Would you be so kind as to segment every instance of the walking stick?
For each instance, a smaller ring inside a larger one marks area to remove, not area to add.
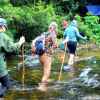
[[[64,55],[61,66],[58,78],[59,82],[60,81],[62,73],[62,69],[64,64],[65,59],[66,51],[67,46],[65,46]]]
[[[24,59],[24,43],[22,46],[22,86],[24,89],[25,81],[25,72]]]

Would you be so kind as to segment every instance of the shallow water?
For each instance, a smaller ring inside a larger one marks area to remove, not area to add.
[[[12,58],[8,60],[8,67],[9,73],[11,77],[14,81],[14,87],[12,88],[6,93],[5,100],[100,100],[100,91],[97,89],[88,89],[86,86],[85,88],[80,85],[73,84],[73,82],[72,81],[70,85],[68,84],[66,84],[66,82],[70,82],[70,80],[72,80],[76,78],[79,74],[82,68],[84,68],[86,66],[91,66],[96,67],[95,71],[93,72],[97,72],[100,76],[99,68],[100,64],[100,58],[99,60],[100,55],[97,54],[99,54],[99,50],[95,51],[96,50],[92,51],[92,50],[88,52],[86,51],[82,51],[79,53],[78,54],[80,57],[93,55],[96,56],[96,59],[94,59],[86,61],[82,61],[75,64],[75,71],[73,72],[68,72],[62,71],[62,75],[61,80],[62,81],[58,82],[59,69],[60,71],[61,63],[59,61],[55,64],[52,65],[52,70],[51,79],[53,79],[53,82],[49,83],[48,89],[47,92],[42,92],[37,90],[36,88],[41,79],[42,75],[42,66],[38,69],[25,69],[25,86],[23,89],[22,84],[22,69],[20,69],[20,71],[16,69],[16,64],[21,60],[17,57],[12,57]],[[90,99],[93,97],[95,99]],[[65,64],[67,63],[66,61]],[[87,98],[89,99],[86,99]]]

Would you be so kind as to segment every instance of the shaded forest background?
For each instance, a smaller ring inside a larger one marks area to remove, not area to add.
[[[77,15],[77,19],[79,23],[79,30],[89,37],[89,40],[97,44],[99,44],[100,42],[100,29],[99,16],[93,16],[92,14],[88,13],[87,12],[87,8],[86,10],[85,5],[90,4],[100,4],[99,0],[95,0],[95,3],[94,0],[0,0],[0,16],[5,18],[6,20],[7,18],[8,26],[8,30],[6,33],[16,41],[22,35],[24,35],[26,39],[27,42],[29,42],[37,36],[43,32],[48,30],[48,26],[52,20],[55,20],[57,22],[58,26],[58,38],[62,38],[63,34],[62,24],[62,20],[65,19],[69,22],[70,22],[70,20],[71,16],[76,15]]]

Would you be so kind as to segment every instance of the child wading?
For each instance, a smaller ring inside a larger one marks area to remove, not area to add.
[[[11,38],[7,36],[4,32],[6,31],[7,27],[7,23],[5,19],[1,18],[0,19],[0,84],[1,82],[0,89],[0,97],[3,97],[5,93],[6,90],[10,88],[11,84],[8,74],[7,67],[6,69],[7,65],[6,67],[5,54],[8,52],[12,52],[18,50],[25,41],[24,37],[21,37],[19,41],[20,42],[14,43],[13,43],[11,39],[9,39]]]
[[[43,75],[41,80],[41,84],[40,82],[38,89],[42,91],[46,91],[47,90],[47,86],[49,79],[51,71],[51,58],[50,53],[47,47],[47,44],[49,47],[50,41],[49,43],[50,39],[48,35],[48,33],[43,33],[43,34],[39,36],[35,39],[33,40],[32,45],[32,50],[33,56],[35,54],[39,55],[39,57],[40,61],[43,66]]]

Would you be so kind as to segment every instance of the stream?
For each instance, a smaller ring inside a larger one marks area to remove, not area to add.
[[[13,84],[12,88],[9,90],[7,92],[4,99],[7,100],[100,100],[100,57],[99,52],[100,50],[92,50],[88,52],[84,50],[83,51],[81,50],[78,54],[79,57],[83,58],[90,57],[89,59],[77,60],[74,66],[75,68],[75,70],[73,72],[62,70],[62,74],[61,79],[62,80],[58,81],[59,69],[60,71],[61,63],[59,59],[58,61],[58,57],[54,57],[52,67],[51,73],[52,73],[50,78],[52,79],[48,86],[48,90],[45,92],[38,91],[36,88],[41,80],[42,74],[42,67],[40,64],[38,67],[34,68],[25,67],[25,71],[24,75],[25,79],[25,84],[23,89],[22,84],[22,74],[23,76],[22,68],[19,69],[16,67],[20,60],[18,56],[13,56],[7,60],[9,75],[10,73],[11,80]],[[67,63],[67,57],[66,57],[64,65],[68,64]],[[56,62],[55,60],[56,58]]]

